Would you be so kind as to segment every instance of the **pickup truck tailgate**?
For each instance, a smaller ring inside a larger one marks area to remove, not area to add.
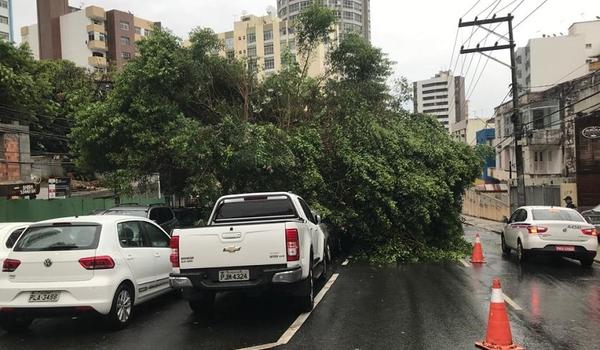
[[[194,269],[220,267],[251,266],[282,264],[287,264],[286,252],[285,223],[268,223],[264,224],[221,226],[214,226],[184,230],[179,233],[180,238],[179,251],[181,269]]]

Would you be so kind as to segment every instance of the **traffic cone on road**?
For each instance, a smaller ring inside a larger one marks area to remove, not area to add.
[[[475,244],[474,244],[472,252],[471,263],[484,263],[485,261],[482,250],[479,234],[476,234]]]
[[[503,293],[501,289],[500,280],[496,278],[493,281],[491,298],[488,321],[488,326],[485,339],[481,342],[475,342],[476,347],[489,350],[524,350],[524,348],[517,345],[513,344],[511,331],[507,312],[504,300]]]

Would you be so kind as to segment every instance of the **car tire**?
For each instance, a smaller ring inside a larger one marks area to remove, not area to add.
[[[188,301],[189,306],[192,311],[195,315],[208,315],[212,312],[214,304],[215,297],[215,293],[203,292],[201,296],[198,298]]]
[[[312,311],[314,307],[314,288],[313,269],[311,264],[309,271],[308,277],[304,280],[300,282],[300,286],[301,292],[300,296],[297,297],[298,299],[297,303],[299,310],[304,313]],[[310,261],[312,262],[312,254]]]
[[[587,268],[591,267],[592,266],[594,262],[594,258],[590,258],[589,257],[585,258],[579,259],[580,262],[582,267]]]
[[[0,320],[0,327],[4,329],[5,331],[14,333],[26,331],[34,320],[33,318],[21,317],[2,317]]]
[[[524,250],[521,242],[520,239],[517,243],[517,253],[518,261],[523,264],[524,263],[528,260],[529,256],[529,253],[525,250]]]
[[[501,244],[502,254],[505,256],[509,256],[511,252],[511,248],[510,247],[506,245],[504,233],[503,235],[502,233],[501,238]]]
[[[117,289],[115,293],[110,311],[106,318],[108,325],[111,329],[118,330],[124,329],[130,324],[133,312],[134,296],[133,288],[129,285],[123,282]]]

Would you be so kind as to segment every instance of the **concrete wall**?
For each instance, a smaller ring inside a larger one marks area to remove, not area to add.
[[[542,85],[550,85],[565,82],[584,75],[588,73],[588,68],[585,64],[587,57],[585,51],[585,44],[583,36],[565,36],[559,37],[533,39],[529,41],[531,61],[531,91],[542,91],[548,89]]]
[[[29,46],[34,58],[39,61],[40,57],[40,50],[39,41],[38,24],[27,26],[21,28],[21,38],[23,43],[27,43]]]
[[[87,45],[88,41],[87,25],[91,24],[90,20],[86,15],[85,11],[76,11],[60,17],[60,26],[62,50],[62,58],[72,61],[79,67],[92,68],[89,64],[88,59],[92,54]]]
[[[505,192],[493,193],[480,192],[473,189],[468,189],[465,194],[463,204],[463,214],[475,217],[498,221],[502,221],[504,216],[509,217],[510,215],[509,200],[508,193]]]

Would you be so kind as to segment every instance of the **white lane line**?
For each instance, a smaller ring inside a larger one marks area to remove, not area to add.
[[[340,273],[335,273],[337,274],[333,274],[315,298],[313,311],[299,315],[298,317],[286,331],[279,339],[277,343],[281,344],[279,345],[287,344],[311,314],[324,297],[338,277]]]
[[[473,266],[464,259],[459,259],[460,262],[466,267],[470,267]]]
[[[282,345],[287,344],[308,318],[317,306],[321,301],[337,279],[340,273],[333,274],[320,291],[315,298],[314,303],[313,311],[299,315],[297,318],[276,342],[238,349],[236,350],[264,350],[273,348]]]
[[[345,259],[344,263],[343,261],[341,265],[344,266],[345,266],[349,264],[349,259]]]
[[[511,307],[517,311],[521,311],[522,309],[518,304],[505,294],[503,293],[504,298],[505,302],[509,304]]]

